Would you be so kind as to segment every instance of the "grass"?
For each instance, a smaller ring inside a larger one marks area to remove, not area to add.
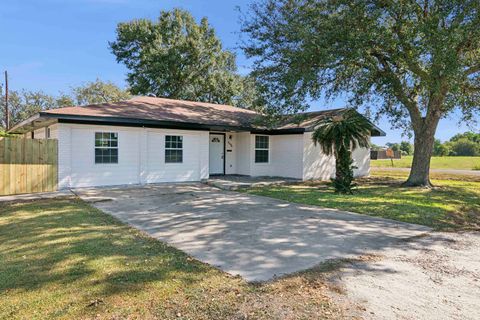
[[[0,319],[248,319],[324,319],[342,318],[340,309],[334,306],[327,294],[330,289],[325,279],[332,266],[326,265],[270,282],[258,284],[247,283],[240,278],[230,276],[136,230],[127,226],[76,198],[62,198],[25,202],[0,203]]]
[[[249,193],[276,198],[292,202],[338,209],[428,226],[438,230],[456,230],[460,229],[473,230],[480,230],[480,179],[474,176],[469,179],[455,180],[454,176],[443,175],[441,180],[432,180],[436,187],[432,189],[412,188],[401,187],[401,183],[406,177],[406,172],[375,172],[373,177],[360,180],[358,190],[352,195],[345,195],[335,194],[332,189],[325,183],[306,183],[295,185],[252,188],[245,191]]]
[[[431,169],[445,169],[468,170],[480,170],[480,157],[459,157],[448,156],[444,157],[431,157]],[[412,162],[413,156],[402,156],[402,159],[398,159],[394,160],[394,167],[403,168],[410,168]],[[371,167],[392,167],[391,160],[371,160]]]
[[[444,180],[462,181],[471,182],[480,182],[480,176],[476,175],[471,175],[462,173],[458,173],[454,174],[449,173],[430,171],[430,177],[433,181]],[[388,179],[393,179],[391,178],[397,179],[401,181],[405,181],[408,177],[409,173],[408,171],[398,171],[386,170],[382,168],[371,168],[370,176],[375,177],[382,177]]]

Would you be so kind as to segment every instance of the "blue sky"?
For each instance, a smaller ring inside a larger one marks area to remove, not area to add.
[[[98,78],[111,81],[124,87],[126,70],[122,65],[117,64],[108,47],[108,42],[114,40],[116,23],[137,18],[146,18],[155,19],[161,10],[167,10],[178,7],[188,10],[198,19],[206,15],[226,48],[237,52],[237,62],[240,72],[248,73],[249,63],[238,49],[239,29],[237,6],[245,9],[250,0],[223,1],[219,0],[162,1],[143,0],[3,0],[0,9],[0,28],[1,32],[0,71],[9,70],[9,85],[11,90],[25,89],[34,90],[42,90],[50,94],[69,91],[70,87]],[[445,140],[457,133],[469,130],[464,124],[458,124],[458,115],[441,121],[437,134],[438,139]],[[390,130],[390,125],[384,118],[378,125],[387,132],[387,137],[372,139],[375,144],[383,144],[388,141],[401,141],[401,130]],[[311,110],[315,110],[345,106],[344,100],[340,98],[333,101],[317,101],[312,103]]]

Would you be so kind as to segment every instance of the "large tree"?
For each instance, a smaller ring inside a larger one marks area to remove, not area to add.
[[[243,102],[248,101],[251,97],[244,97],[245,93],[252,94],[250,82],[236,73],[237,69],[234,54],[227,50],[223,49],[220,41],[205,17],[198,24],[189,12],[179,9],[175,9],[171,11],[162,11],[157,21],[142,19],[118,24],[116,40],[109,44],[118,62],[123,63],[129,69],[127,80],[133,94],[152,94],[162,97],[210,102],[242,105]]]
[[[376,0],[265,0],[251,6],[250,14],[245,17],[242,28],[249,38],[244,44],[246,55],[255,58],[255,74],[268,90],[270,107],[291,111],[305,109],[308,99],[318,99],[324,94],[329,98],[343,93],[348,96],[350,103],[356,106],[364,105],[376,111],[377,116],[388,114],[395,125],[414,132],[414,156],[410,175],[405,184],[413,186],[430,186],[429,171],[435,133],[440,119],[459,109],[465,120],[474,120],[480,110],[480,2],[476,0],[402,0],[398,1]]]
[[[72,88],[72,96],[77,105],[93,104],[114,102],[119,101],[126,100],[130,98],[130,94],[128,90],[124,90],[113,83],[108,81],[101,81],[100,79],[96,79],[96,81],[86,83],[80,86]]]

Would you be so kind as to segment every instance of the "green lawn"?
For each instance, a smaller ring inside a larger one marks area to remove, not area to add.
[[[467,173],[455,173],[455,174],[440,172],[430,171],[430,179],[435,181],[444,180],[464,181],[471,182],[480,182],[480,175],[471,175]],[[404,181],[408,179],[409,171],[392,170],[388,170],[383,168],[378,167],[376,168],[372,168],[370,174],[373,177],[381,177],[389,179],[397,179],[400,181]]]
[[[365,214],[429,226],[438,230],[457,229],[471,229],[480,230],[480,181],[440,180],[432,180],[436,187],[433,189],[405,188],[401,186],[401,181],[397,178],[406,178],[405,173],[393,173],[393,177],[376,177],[360,180],[358,190],[352,195],[345,195],[335,194],[326,183],[307,183],[296,185],[252,188],[245,191],[249,193],[281,199],[292,202],[332,208]]]
[[[480,157],[431,157],[431,169],[447,169],[476,170],[480,170]],[[402,159],[393,160],[394,162],[394,167],[405,168],[410,168],[412,162],[413,156],[402,156]],[[371,167],[392,167],[391,160],[371,160]]]
[[[240,278],[230,276],[208,265],[199,262],[180,251],[155,240],[74,198],[0,204],[0,319],[248,319],[294,319],[341,318],[341,312],[331,302],[326,294],[328,290],[325,279],[327,268],[322,267],[264,284],[248,284]]]

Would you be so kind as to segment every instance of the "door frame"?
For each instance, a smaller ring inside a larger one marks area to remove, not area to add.
[[[209,146],[210,144],[210,136],[213,135],[223,135],[224,139],[223,140],[223,173],[212,174],[215,176],[216,175],[225,175],[226,173],[226,133],[218,132],[209,132]],[[210,149],[209,147],[209,151],[210,153]],[[211,175],[209,172],[209,176]],[[210,167],[210,162],[209,165]]]

